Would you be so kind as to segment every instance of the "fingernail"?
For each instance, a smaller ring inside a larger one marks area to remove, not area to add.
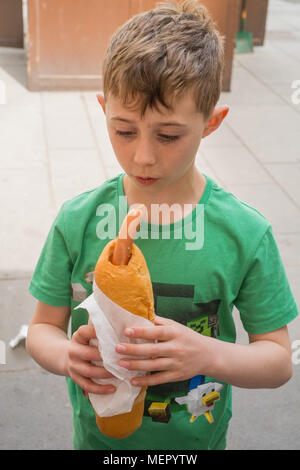
[[[125,334],[128,336],[133,336],[134,332],[134,329],[130,328],[126,328],[125,330]]]
[[[127,368],[129,367],[129,362],[123,359],[119,362],[120,366]]]
[[[115,388],[112,386],[107,388],[106,387],[105,393],[107,393],[107,394],[115,392]]]
[[[126,346],[125,346],[121,344],[119,344],[118,346],[117,344],[116,350],[119,352],[125,352],[126,350]]]
[[[134,379],[131,381],[132,385],[137,386],[139,385],[139,381],[135,379]]]

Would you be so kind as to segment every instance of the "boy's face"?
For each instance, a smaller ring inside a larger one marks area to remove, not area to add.
[[[108,131],[113,148],[119,163],[135,186],[151,192],[161,191],[180,180],[193,168],[196,155],[202,136],[208,135],[208,128],[203,116],[197,111],[191,93],[187,93],[176,102],[173,111],[168,111],[159,104],[159,110],[147,108],[145,115],[141,119],[140,110],[128,110],[119,99],[110,95],[105,102],[103,96],[98,99],[106,115]],[[157,180],[146,185],[136,178],[153,178]]]

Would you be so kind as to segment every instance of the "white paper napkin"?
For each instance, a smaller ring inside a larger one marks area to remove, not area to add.
[[[101,395],[90,393],[89,398],[92,405],[97,414],[102,417],[106,417],[124,413],[131,411],[135,399],[140,391],[141,387],[136,387],[131,385],[130,381],[133,377],[146,375],[144,371],[130,371],[118,365],[119,360],[124,356],[116,352],[115,348],[118,343],[142,343],[146,341],[139,339],[131,339],[123,335],[125,328],[134,326],[138,327],[153,326],[153,323],[142,317],[135,315],[116,304],[103,293],[94,281],[93,286],[93,293],[79,305],[75,309],[84,308],[89,312],[90,318],[95,328],[98,346],[99,351],[103,360],[103,367],[113,374],[116,378],[94,380],[101,384],[113,384],[116,388],[115,394]],[[102,365],[99,361],[96,365]]]

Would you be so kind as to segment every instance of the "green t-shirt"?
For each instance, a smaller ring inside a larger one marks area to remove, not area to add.
[[[153,287],[156,313],[184,324],[203,334],[229,342],[236,342],[236,333],[232,312],[235,305],[239,311],[244,328],[249,334],[262,334],[282,327],[297,316],[297,309],[269,222],[257,211],[217,185],[212,179],[205,175],[206,183],[204,192],[197,206],[183,219],[168,225],[142,224],[135,242],[142,251],[147,263]],[[52,226],[37,264],[29,289],[30,293],[42,302],[54,306],[71,306],[72,332],[89,320],[85,309],[73,309],[92,293],[93,271],[99,256],[106,244],[117,235],[128,208],[123,188],[123,172],[97,188],[79,195],[63,204]],[[73,408],[74,434],[73,439],[75,449],[167,449],[224,449],[226,445],[226,433],[231,414],[231,386],[224,383],[220,395],[220,400],[215,402],[212,414],[215,421],[211,424],[202,414],[192,424],[186,406],[175,403],[175,397],[184,396],[189,392],[190,380],[148,387],[143,425],[128,438],[116,440],[103,436],[97,428],[93,409],[81,389],[71,379],[67,378],[69,393]],[[154,422],[146,410],[153,401],[170,403],[171,417],[167,423]],[[215,382],[215,378],[205,377],[205,382]]]

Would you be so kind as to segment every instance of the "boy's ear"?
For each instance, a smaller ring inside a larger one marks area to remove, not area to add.
[[[217,129],[221,124],[228,113],[229,109],[229,107],[225,105],[226,106],[218,107],[220,108],[215,108],[212,114],[205,127],[203,132],[202,137],[203,138],[209,135]]]
[[[105,115],[105,100],[103,92],[101,92],[96,94],[97,99],[103,110],[103,111]]]

